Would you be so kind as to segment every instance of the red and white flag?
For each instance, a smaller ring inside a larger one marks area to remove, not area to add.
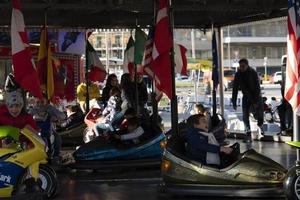
[[[16,82],[19,83],[22,88],[28,91],[33,95],[37,97],[42,98],[42,94],[40,88],[40,84],[39,79],[34,62],[29,47],[28,38],[27,34],[25,30],[25,25],[20,3],[19,0],[13,0],[13,6],[11,24],[12,57],[13,69],[15,77]]]
[[[300,56],[299,51],[300,45],[299,41],[300,33],[300,26],[299,11],[300,7],[298,1],[290,0],[288,2],[288,29],[287,52],[287,58],[286,73],[285,94],[285,98],[291,105],[294,111],[300,116],[300,111],[299,107],[300,101],[300,80],[299,82],[300,74],[299,66],[300,64]]]
[[[155,31],[154,38],[154,43],[152,53],[152,69],[155,75],[160,81],[159,89],[167,95],[172,100],[172,88],[171,67],[171,63],[169,53],[170,50],[173,46],[173,41],[172,34],[170,28],[168,12],[169,12],[169,0],[160,0],[159,5],[159,10],[157,14]]]
[[[162,98],[163,94],[161,90],[158,89],[161,88],[160,83],[160,81],[157,76],[156,77],[153,71],[151,66],[153,59],[152,60],[153,44],[154,30],[153,26],[149,31],[148,37],[145,44],[145,48],[142,65],[144,70],[144,71],[153,82],[155,86],[156,99],[158,102]]]
[[[187,76],[187,62],[186,53],[187,49],[182,45],[178,44],[175,44],[174,47],[174,54],[175,52],[174,58],[176,73]]]

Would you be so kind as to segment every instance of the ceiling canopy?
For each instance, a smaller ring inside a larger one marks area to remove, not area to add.
[[[59,28],[133,28],[137,24],[143,27],[153,24],[154,8],[154,0],[21,0],[25,22],[26,26],[40,26],[43,24],[45,11],[47,10],[47,25]],[[272,18],[286,16],[287,14],[287,0],[172,0],[174,15],[174,24],[176,28],[198,28],[205,29],[210,28],[212,24],[216,27]],[[11,8],[12,10],[11,0],[0,0],[0,26],[9,26],[11,18]]]

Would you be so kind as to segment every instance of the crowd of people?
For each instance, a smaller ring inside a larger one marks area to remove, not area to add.
[[[52,158],[59,156],[62,142],[58,133],[77,124],[83,123],[85,115],[94,106],[98,106],[102,111],[97,120],[93,129],[98,136],[107,136],[116,131],[121,124],[122,120],[126,117],[126,127],[122,134],[111,134],[117,140],[127,142],[137,143],[141,135],[145,132],[141,125],[139,111],[145,108],[148,98],[147,88],[143,82],[142,75],[138,75],[137,84],[135,84],[133,77],[126,73],[122,75],[120,84],[115,74],[110,74],[107,78],[106,84],[102,91],[94,82],[88,81],[88,92],[89,108],[86,104],[87,100],[87,87],[85,83],[81,83],[77,88],[77,101],[70,102],[62,107],[56,105],[51,100],[53,99],[48,99],[45,93],[41,99],[26,96],[25,93],[14,80],[13,74],[8,75],[5,87],[5,103],[0,108],[0,125],[9,125],[21,129],[28,125],[38,132],[41,137],[45,140],[50,152],[49,156]]]

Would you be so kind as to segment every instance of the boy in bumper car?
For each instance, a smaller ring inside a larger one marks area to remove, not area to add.
[[[10,126],[15,127],[21,129],[25,127],[25,126],[29,126],[33,128],[34,130],[38,131],[39,129],[36,124],[32,116],[26,112],[25,112],[23,108],[24,104],[23,98],[21,93],[17,90],[18,91],[13,91],[6,94],[5,100],[5,104],[0,106],[0,126]],[[4,147],[9,147],[12,142],[11,138],[3,138],[1,141],[1,146]],[[21,142],[24,138],[18,138]]]

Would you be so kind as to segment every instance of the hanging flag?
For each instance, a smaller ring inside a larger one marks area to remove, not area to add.
[[[48,44],[47,55],[47,96],[48,100],[52,99],[52,98],[54,95],[54,75],[53,71],[55,68],[54,62],[53,60],[51,48],[50,44]]]
[[[300,98],[299,89],[300,91],[299,74],[300,73],[299,66],[300,62],[299,49],[300,48],[298,40],[300,35],[299,26],[300,25],[299,12],[298,12],[300,8],[299,1],[289,0],[288,3],[288,28],[287,51],[287,56],[286,73],[285,94],[285,98],[291,105],[294,111],[300,116],[299,107],[300,102]]]
[[[97,53],[93,47],[87,39],[87,53],[86,57],[89,70],[88,75],[88,79],[94,82],[103,82],[105,79],[107,74],[105,69],[98,56]]]
[[[137,29],[136,27],[135,35],[134,52],[134,63],[137,64],[142,64],[145,47],[146,39],[147,41],[147,36],[144,31],[143,31],[138,27]]]
[[[218,67],[219,69],[218,61],[218,57],[217,46],[216,35],[214,30],[213,34],[212,43],[212,50],[213,64],[212,75],[213,85],[213,89],[216,90],[218,86],[219,82]]]
[[[145,44],[145,48],[142,65],[144,71],[153,82],[155,86],[156,100],[159,101],[163,95],[162,91],[158,90],[161,88],[160,83],[160,82],[157,76],[155,76],[154,72],[153,72],[151,64],[153,60],[152,57],[153,44],[154,32],[154,27],[151,27],[149,30],[148,36],[146,41]]]
[[[172,35],[170,29],[169,19],[168,15],[169,7],[169,0],[160,0],[159,5],[159,10],[157,14],[155,31],[154,38],[154,43],[152,53],[152,68],[155,75],[160,80],[164,80],[160,82],[160,87],[161,91],[165,93],[171,100],[172,98],[172,88],[171,67],[171,63],[169,53],[170,50],[173,46],[173,42]]]
[[[40,43],[38,55],[37,64],[37,70],[39,78],[41,89],[42,91],[46,93],[47,77],[47,65],[48,43],[48,38],[47,31],[45,26],[43,26],[41,30],[40,39]]]
[[[28,39],[27,34],[25,30],[25,25],[20,3],[19,0],[13,0],[13,6],[11,24],[12,59],[13,67],[14,74],[16,82],[20,84],[21,87],[29,92],[33,95],[37,97],[42,98],[42,94],[40,90],[40,84],[38,76],[36,69],[29,47]]]
[[[124,54],[123,71],[125,73],[134,74],[134,43],[135,43],[132,36],[130,36],[130,37],[127,44]]]
[[[175,44],[174,47],[174,54],[175,52],[174,58],[176,73],[187,76],[187,62],[186,53],[187,49],[182,45],[178,44]]]
[[[51,100],[54,95],[55,91],[54,80],[54,76],[57,74],[53,72],[56,68],[55,69],[54,60],[52,54],[51,47],[49,43],[48,34],[47,30],[46,25],[44,25],[41,30],[40,45],[39,49],[37,67],[37,71],[39,76],[39,80],[41,85],[41,90],[47,94],[47,100]]]

